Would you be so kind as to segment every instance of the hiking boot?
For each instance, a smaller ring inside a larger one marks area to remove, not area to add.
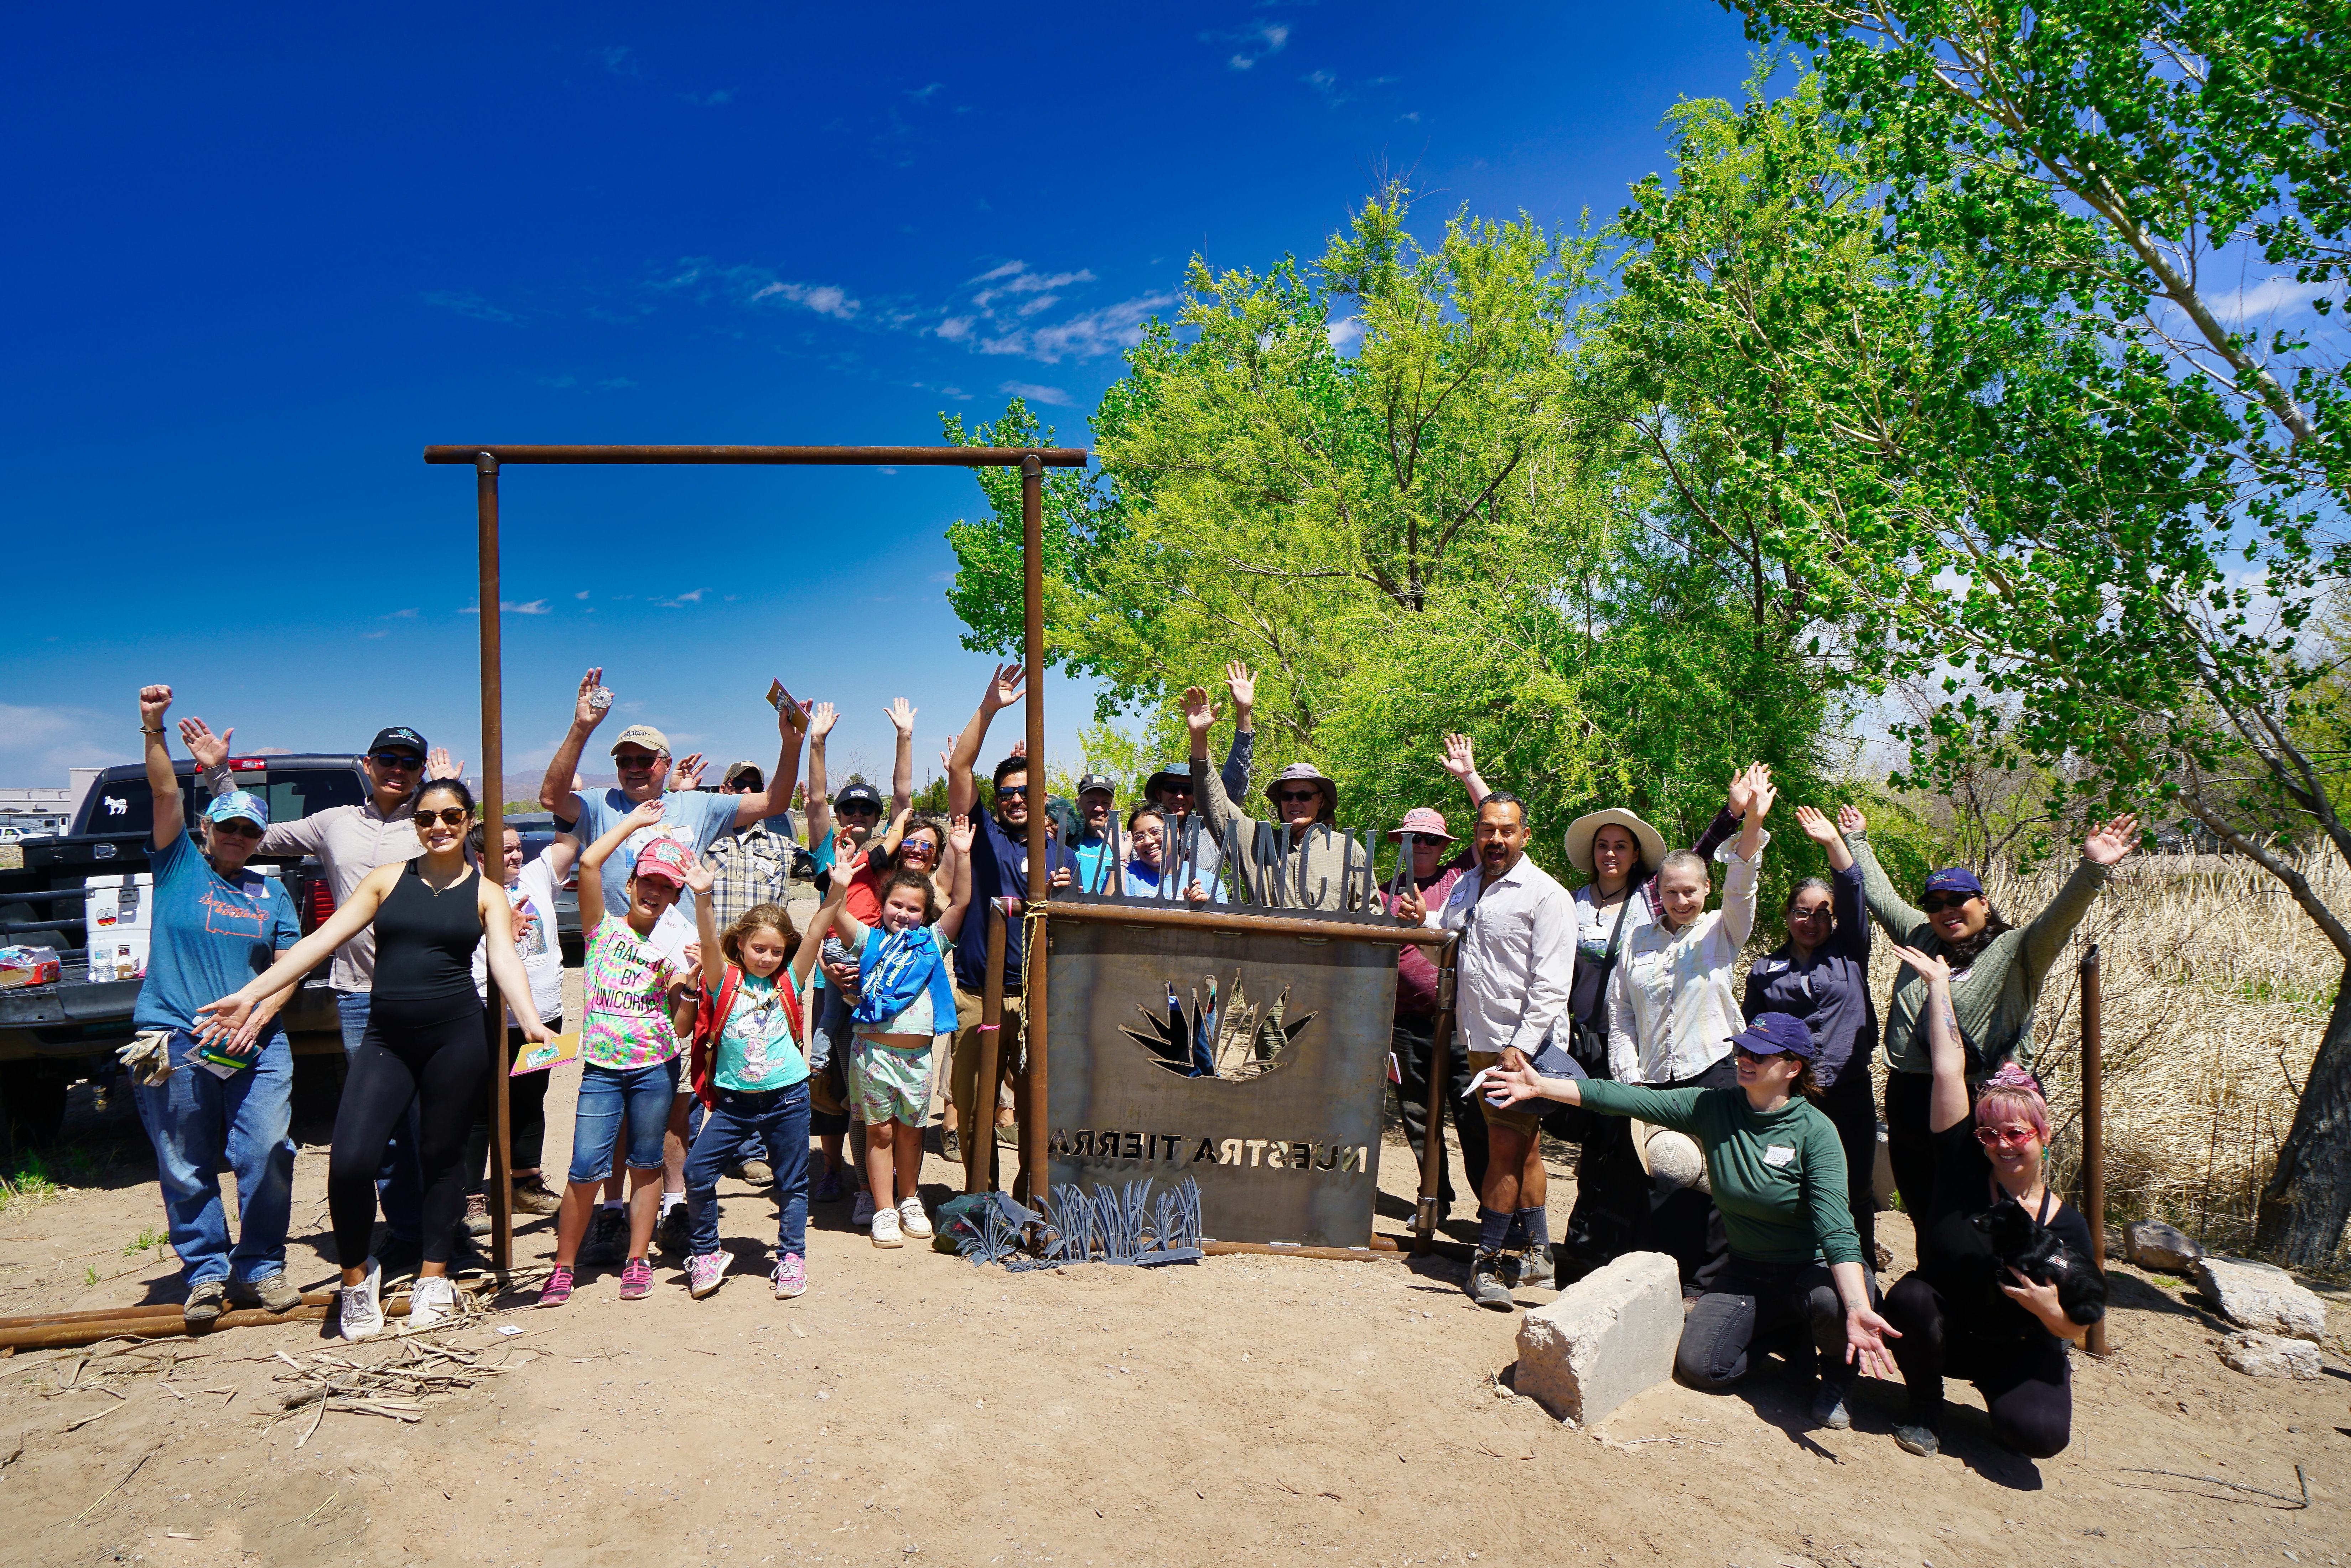
[[[359,1284],[340,1286],[338,1309],[340,1336],[349,1343],[379,1335],[386,1325],[380,1299],[383,1273],[378,1261],[371,1259],[364,1278]]]
[[[1515,1287],[1552,1291],[1558,1289],[1555,1265],[1550,1247],[1545,1246],[1533,1249],[1521,1260]]]
[[[998,1124],[994,1131],[998,1147],[1018,1151],[1019,1146],[1019,1128],[1017,1122]]]
[[[963,1156],[959,1131],[954,1127],[942,1130],[942,1157],[951,1160],[960,1160]]]
[[[548,1187],[542,1176],[534,1174],[528,1176],[516,1178],[512,1184],[512,1207],[515,1213],[545,1216],[559,1213],[561,1202],[560,1196]]]
[[[652,1272],[648,1260],[642,1257],[629,1259],[622,1271],[620,1296],[622,1301],[640,1301],[649,1295],[652,1282]]]
[[[183,1306],[183,1322],[188,1332],[198,1332],[211,1327],[222,1312],[226,1286],[225,1280],[214,1279],[202,1281],[191,1287]]]
[[[764,1186],[772,1185],[775,1179],[774,1171],[766,1162],[756,1159],[743,1161],[739,1170],[740,1178],[752,1185]]]
[[[624,1261],[629,1234],[629,1228],[625,1207],[601,1204],[592,1213],[586,1235],[577,1255],[579,1266],[611,1266]]]
[[[419,1278],[412,1287],[407,1326],[412,1330],[428,1328],[456,1316],[454,1288],[446,1276]]]
[[[872,1217],[871,1227],[871,1239],[874,1248],[893,1249],[904,1246],[899,1214],[895,1208],[877,1208]]]
[[[240,1305],[252,1305],[272,1312],[284,1313],[302,1305],[302,1293],[290,1281],[283,1270],[279,1270],[254,1280],[231,1283],[229,1290],[231,1300]]]
[[[575,1283],[575,1275],[572,1267],[557,1265],[551,1271],[541,1291],[535,1305],[544,1308],[559,1307],[566,1303],[571,1296]]]
[[[688,1251],[689,1206],[682,1199],[669,1207],[659,1216],[655,1232],[655,1245],[664,1253],[682,1257]]]
[[[1499,1254],[1481,1252],[1475,1257],[1465,1290],[1470,1300],[1481,1306],[1502,1312],[1513,1311],[1514,1305],[1510,1290],[1501,1278]]]
[[[804,1260],[797,1253],[787,1253],[778,1262],[772,1275],[773,1294],[777,1300],[791,1299],[803,1294],[807,1287]]]
[[[1932,1427],[1907,1419],[1893,1424],[1892,1434],[1898,1447],[1907,1452],[1922,1457],[1935,1458],[1939,1452],[1939,1437]]]
[[[727,1261],[727,1255],[720,1251],[691,1255],[684,1263],[691,1297],[697,1300],[707,1297],[719,1287]]]
[[[467,1195],[461,1228],[465,1234],[471,1237],[487,1236],[494,1227],[486,1195],[478,1193]]]
[[[1845,1400],[1844,1388],[1836,1383],[1824,1378],[1821,1382],[1811,1406],[1811,1418],[1813,1426],[1833,1430],[1846,1430],[1852,1427],[1852,1418]]]

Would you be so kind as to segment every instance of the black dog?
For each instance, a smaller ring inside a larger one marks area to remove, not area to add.
[[[2011,1199],[2005,1198],[1985,1212],[1973,1217],[1971,1224],[1987,1238],[1998,1263],[2037,1284],[2055,1284],[2062,1308],[2070,1321],[2082,1324],[2095,1323],[2104,1316],[2106,1293],[2105,1279],[2092,1265]]]

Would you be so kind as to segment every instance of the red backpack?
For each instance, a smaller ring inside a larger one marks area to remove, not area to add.
[[[716,1047],[739,990],[742,969],[730,961],[719,994],[714,1001],[706,986],[696,986],[697,1005],[689,1059],[689,1079],[695,1094],[707,1109],[715,1109],[716,1090],[713,1077]],[[796,1042],[805,1040],[804,1017],[798,988],[791,985],[789,962],[777,976],[789,1027]]]

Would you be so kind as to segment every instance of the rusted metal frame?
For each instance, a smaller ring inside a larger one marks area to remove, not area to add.
[[[1000,900],[992,898],[987,902],[987,955],[970,1124],[961,1128],[966,1165],[966,1192],[996,1191],[998,1174],[995,1135],[1004,990],[1003,973],[1007,946],[1006,915]]]
[[[1042,455],[1031,451],[1020,462],[1024,554],[1024,664],[1027,686],[1026,732],[1029,787],[1027,897],[1031,904],[1051,904],[1051,841],[1047,832],[1044,687],[1045,633],[1042,576]],[[1021,1160],[1015,1195],[1033,1198],[1046,1181],[1048,1054],[1048,982],[1044,922],[1029,924],[1024,936],[1022,1017],[1024,1023],[1027,1101],[1019,1119]],[[1040,950],[1032,952],[1026,943],[1033,940]]]
[[[1451,1039],[1454,1031],[1458,933],[1448,933],[1436,957],[1438,973],[1438,1010],[1432,1040],[1426,1102],[1420,1188],[1415,1212],[1413,1256],[1426,1256],[1432,1249],[1434,1235],[1442,1218],[1438,1211],[1445,1153],[1443,1121]]]
[[[1454,940],[1454,934],[1429,927],[1401,925],[1364,920],[1318,918],[1308,915],[1235,914],[1230,905],[1202,908],[1158,909],[1137,904],[1061,901],[1050,905],[1050,917],[1134,925],[1169,926],[1246,935],[1300,936],[1319,940],[1356,941],[1401,946],[1442,946]]]
[[[2105,1272],[2105,1175],[2104,1167],[2102,968],[2099,946],[2093,944],[2080,961],[2084,1152],[2084,1206],[2092,1240],[2092,1263],[2103,1277]],[[2108,1354],[2107,1323],[2104,1317],[2088,1327],[2086,1348],[2094,1355]]]
[[[1044,467],[1084,468],[1090,457],[1085,448],[1061,448],[701,445],[568,445],[523,444],[429,444],[423,452],[426,464],[471,464],[485,453],[501,464],[858,465],[1000,467],[1020,466],[1032,456]]]
[[[1280,1243],[1213,1240],[1203,1241],[1201,1249],[1205,1255],[1246,1255],[1301,1258],[1328,1260],[1362,1261],[1399,1260],[1410,1255],[1397,1249],[1393,1239],[1375,1235],[1374,1247],[1363,1249]],[[1389,1244],[1384,1248],[1375,1244],[1384,1240]]]
[[[480,452],[474,458],[477,475],[478,583],[483,787],[479,807],[485,847],[479,872],[486,878],[496,873],[503,894],[502,619],[500,615],[499,461],[491,453]],[[498,981],[486,966],[486,1004],[485,1009],[491,1120],[489,1198],[492,1224],[491,1264],[502,1285],[510,1276],[513,1243],[508,1040]],[[528,1001],[519,998],[515,1009],[518,1019]]]

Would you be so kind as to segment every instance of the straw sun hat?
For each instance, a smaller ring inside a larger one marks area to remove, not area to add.
[[[1577,817],[1567,828],[1562,838],[1567,860],[1576,870],[1588,876],[1593,873],[1592,849],[1593,838],[1600,828],[1613,824],[1625,827],[1634,834],[1644,864],[1653,873],[1658,868],[1667,851],[1660,832],[1631,811],[1612,808]]]

